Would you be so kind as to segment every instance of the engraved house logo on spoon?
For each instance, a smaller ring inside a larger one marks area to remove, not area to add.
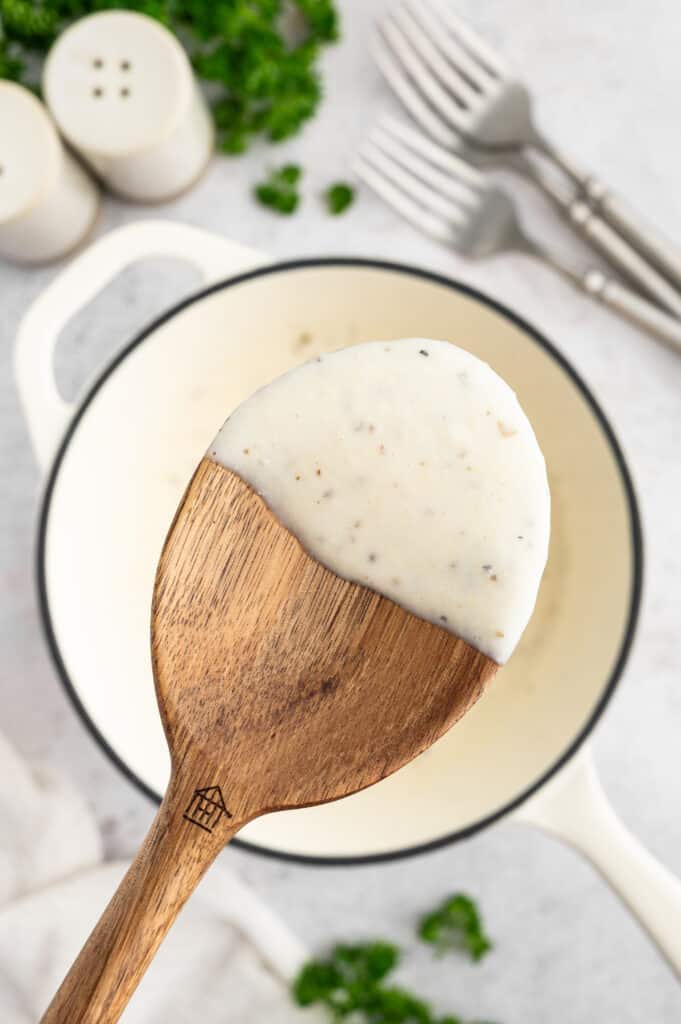
[[[225,805],[220,786],[214,786],[195,790],[193,797],[183,816],[186,820],[210,833],[220,820],[224,813],[229,818],[233,817]]]

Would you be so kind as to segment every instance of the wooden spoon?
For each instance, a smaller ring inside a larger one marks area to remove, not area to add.
[[[205,457],[191,482],[168,535],[157,572],[152,613],[152,654],[158,701],[171,754],[172,774],[166,795],[143,846],[42,1019],[47,1024],[106,1024],[117,1021],[172,922],[217,854],[247,822],[267,812],[333,801],[380,781],[430,746],[474,704],[499,665],[456,636],[415,616],[369,589],[343,580],[314,560],[276,519],[260,497],[235,474]]]

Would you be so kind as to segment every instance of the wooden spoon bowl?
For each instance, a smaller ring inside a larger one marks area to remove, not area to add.
[[[152,655],[158,701],[171,754],[172,771],[167,793],[144,844],[42,1020],[48,1024],[108,1024],[118,1019],[171,923],[219,851],[249,820],[271,811],[308,806],[344,797],[383,779],[431,745],[474,704],[499,666],[462,639],[417,617],[365,587],[344,580],[314,560],[272,514],[261,498],[235,474],[207,458],[200,463],[171,527],[157,570],[152,617]]]

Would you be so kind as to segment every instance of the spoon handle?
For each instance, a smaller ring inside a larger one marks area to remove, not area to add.
[[[193,785],[183,785],[173,777],[161,806],[140,850],[42,1018],[42,1024],[114,1024],[119,1018],[172,923],[218,853],[243,823],[230,818],[218,787],[196,790]],[[207,778],[204,766],[198,769],[201,779]]]

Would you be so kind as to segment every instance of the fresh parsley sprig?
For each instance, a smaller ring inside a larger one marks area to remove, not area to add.
[[[393,945],[382,941],[357,945],[337,945],[328,959],[311,962],[304,967],[294,984],[293,995],[297,1004],[303,1007],[320,1004],[326,1007],[333,1022],[340,1022],[350,1017],[354,1024],[462,1024],[456,1017],[436,1018],[423,1000],[400,988],[386,987],[381,983],[399,962],[399,950]]]
[[[295,982],[293,990],[295,1000],[301,1007],[320,1003],[330,1009],[333,1020],[341,1020],[353,1013],[367,1009],[371,1001],[376,998],[376,991],[384,977],[397,965],[399,954],[397,948],[389,943],[375,942],[362,945],[337,945],[326,960],[311,961],[302,970]]]
[[[349,1023],[354,1024],[464,1024],[460,1017],[453,1015],[438,1017],[424,999],[400,987],[387,986],[384,982],[400,961],[400,953],[397,947],[387,942],[378,941],[354,945],[336,945],[327,959],[313,960],[303,967],[293,985],[292,996],[297,1005],[304,1007],[319,1005],[325,1007],[333,1024]]]
[[[473,961],[477,962],[492,948],[492,944],[485,934],[480,914],[476,905],[472,899],[463,893],[458,893],[448,898],[435,910],[427,914],[421,919],[418,929],[419,937],[425,942],[432,945],[440,953],[450,950],[462,950],[468,953]]]

